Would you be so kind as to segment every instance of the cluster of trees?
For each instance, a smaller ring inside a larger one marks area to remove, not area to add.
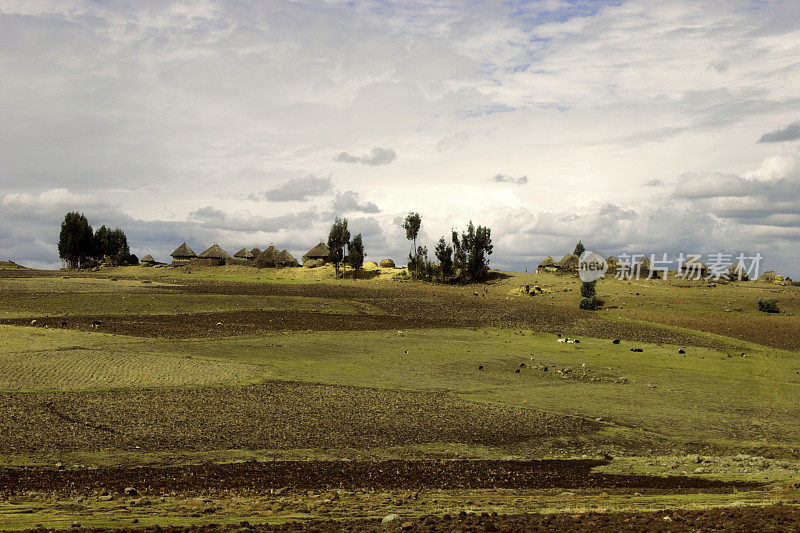
[[[107,259],[117,264],[128,263],[132,258],[126,236],[120,228],[110,229],[103,225],[94,232],[84,214],[76,212],[68,212],[61,225],[58,247],[60,257],[66,264],[68,268],[79,268],[86,267],[100,260]]]
[[[440,238],[434,250],[434,254],[438,264],[428,258],[427,246],[417,246],[416,241],[422,224],[420,214],[412,211],[405,219],[403,226],[406,232],[407,239],[412,241],[413,249],[408,258],[408,269],[413,278],[444,283],[453,281],[478,282],[485,280],[489,272],[488,257],[492,252],[491,229],[480,225],[475,227],[471,220],[466,231],[460,234],[453,229],[449,244],[444,236]]]
[[[347,218],[342,219],[336,217],[330,231],[327,244],[330,252],[329,259],[334,265],[336,276],[344,276],[344,271],[342,267],[346,265],[350,266],[353,271],[354,279],[357,279],[358,273],[363,266],[364,258],[366,254],[363,242],[362,235],[359,233],[352,237],[348,228],[348,222]]]
[[[408,258],[408,271],[413,279],[445,283],[453,281],[476,282],[485,280],[488,274],[488,256],[492,254],[491,230],[487,227],[476,226],[470,221],[466,231],[461,233],[452,230],[450,243],[442,236],[434,250],[435,262],[428,258],[428,250],[426,246],[417,246],[417,240],[422,224],[420,214],[412,212],[405,219],[403,225],[407,237],[413,244],[413,249]],[[333,264],[337,277],[344,277],[344,268],[349,266],[353,271],[354,280],[363,266],[366,254],[361,233],[351,237],[347,218],[336,217],[331,227],[327,243],[330,251],[329,260]]]

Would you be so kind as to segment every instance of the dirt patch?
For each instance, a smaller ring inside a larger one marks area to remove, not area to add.
[[[227,493],[257,494],[274,489],[315,490],[336,488],[350,490],[439,489],[633,489],[662,492],[730,492],[758,487],[751,483],[735,483],[685,477],[632,476],[591,473],[593,468],[608,463],[596,460],[478,461],[413,461],[394,460],[375,462],[313,461],[283,461],[193,465],[169,467],[104,468],[94,470],[0,469],[0,492],[41,491],[63,494],[85,494],[104,489],[122,493],[127,486],[151,494],[178,492],[183,494],[206,493]]]
[[[382,524],[380,519],[352,520],[346,521],[320,520],[301,522],[297,521],[272,525],[251,525],[246,523],[224,526],[193,526],[190,531],[237,531],[248,530],[258,532],[289,532],[314,531],[321,533],[348,531],[374,532],[399,531],[422,533],[438,531],[506,532],[537,531],[584,532],[589,531],[601,533],[632,532],[665,532],[675,533],[705,531],[720,531],[746,533],[757,531],[797,531],[797,525],[800,520],[800,507],[743,507],[696,510],[664,510],[648,512],[602,512],[502,515],[483,513],[479,515],[462,512],[455,516],[424,516],[411,519],[399,518],[386,525]],[[189,530],[188,528],[168,527],[159,530],[170,533]],[[128,531],[152,531],[146,528],[124,528]]]
[[[593,433],[603,426],[593,421],[523,409],[507,408],[459,400],[445,394],[280,382],[245,387],[150,390],[129,390],[73,393],[0,394],[0,452],[8,454],[59,451],[137,450],[144,451],[198,451],[228,449],[360,448],[430,443],[461,443],[499,446],[558,437],[577,437]]]
[[[257,310],[253,311],[241,311],[164,315],[102,316],[54,318],[41,317],[36,319],[36,325],[41,327],[89,330],[144,337],[181,338],[222,337],[241,335],[252,335],[280,331],[352,331],[433,328],[448,326],[444,321],[424,316],[412,317],[369,314],[351,314],[291,311],[278,311]],[[31,318],[1,320],[1,324],[18,325],[31,325]]]

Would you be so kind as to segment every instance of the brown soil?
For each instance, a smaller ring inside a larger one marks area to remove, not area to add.
[[[415,533],[442,531],[475,532],[592,532],[605,533],[628,532],[657,533],[707,532],[720,531],[739,533],[751,533],[755,531],[800,532],[800,507],[792,506],[770,507],[739,507],[698,510],[664,510],[644,512],[604,512],[502,515],[483,513],[479,515],[462,512],[455,516],[425,516],[411,519],[399,518],[384,526],[379,519],[370,519],[339,521],[330,520],[298,521],[272,525],[252,525],[246,522],[228,525],[209,524],[204,526],[131,528],[126,526],[125,531],[162,531],[166,533],[205,531],[301,532],[312,531],[319,533],[348,532],[386,532],[405,531]],[[101,531],[86,529],[74,528],[70,531]]]
[[[591,473],[593,468],[608,463],[596,460],[480,461],[414,461],[393,460],[377,462],[324,461],[282,461],[195,465],[168,467],[104,468],[91,470],[18,469],[0,469],[0,493],[8,494],[23,491],[42,491],[63,494],[85,494],[103,490],[122,493],[127,486],[147,494],[163,494],[172,492],[213,494],[228,493],[258,494],[273,489],[309,490],[340,489],[353,490],[434,489],[632,489],[655,492],[733,492],[740,489],[752,489],[759,485],[751,483],[734,483],[687,477],[629,476]]]
[[[444,394],[282,382],[270,382],[260,385],[230,388],[131,390],[74,393],[0,394],[0,450],[4,453],[39,453],[51,451],[139,450],[144,451],[195,451],[229,449],[355,448],[432,443],[459,443],[499,446],[558,437],[580,438],[602,427],[600,423],[584,419],[463,401]]]

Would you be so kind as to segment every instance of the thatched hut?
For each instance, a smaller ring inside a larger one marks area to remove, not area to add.
[[[538,264],[537,270],[541,272],[548,271],[552,271],[557,269],[557,264],[555,260],[551,256],[547,256],[543,261]]]
[[[251,251],[249,251],[245,248],[243,248],[234,254],[234,258],[243,261],[253,261],[254,257]]]
[[[156,262],[152,255],[148,254],[141,258],[140,263],[144,266],[149,267],[155,265]]]
[[[278,253],[277,249],[273,246],[269,246],[269,247],[258,255],[255,259],[255,263],[257,267],[262,268],[268,268],[275,267],[276,265],[275,259]]]
[[[197,261],[201,264],[209,266],[221,266],[231,259],[229,255],[218,245],[214,244],[199,255]]]
[[[302,259],[304,263],[307,261],[322,260],[323,262],[327,262],[329,258],[330,252],[329,247],[321,241],[320,243],[316,245],[303,256]]]
[[[396,268],[396,264],[395,263],[392,259],[388,258],[381,260],[380,265],[381,268]]]
[[[258,257],[262,252],[259,248],[256,247],[250,250],[251,255],[252,253],[253,259],[254,259]]]
[[[652,264],[648,256],[644,256],[633,268],[633,272],[632,274],[634,278],[645,279],[656,279],[660,278],[663,271],[655,270],[652,268]]]
[[[606,263],[608,267],[606,272],[610,274],[614,274],[617,272],[619,261],[616,257],[612,255],[606,259]]]
[[[197,256],[193,250],[185,242],[170,254],[173,260],[172,263],[174,265],[184,265],[197,258]]]
[[[758,279],[759,282],[771,283],[775,283],[778,277],[775,271],[771,270],[766,271],[759,276]]]
[[[745,268],[740,264],[735,264],[730,266],[725,276],[725,278],[731,281],[749,281],[749,276]]]
[[[681,265],[679,275],[688,279],[705,279],[709,274],[709,268],[699,260],[699,258],[693,256]]]
[[[284,249],[276,255],[275,259],[275,263],[276,267],[284,268],[285,267],[298,267],[299,265],[298,261],[285,249]]]
[[[567,273],[574,273],[578,271],[580,261],[577,255],[573,254],[567,254],[557,263],[557,268],[560,272]]]

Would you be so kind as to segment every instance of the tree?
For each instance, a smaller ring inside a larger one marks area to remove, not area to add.
[[[581,240],[576,245],[574,251],[574,255],[578,256],[580,258],[583,253],[585,252],[585,248]]]
[[[348,245],[348,263],[354,272],[354,280],[357,279],[357,275],[363,264],[365,253],[362,237],[359,232]]]
[[[118,263],[126,262],[125,261],[130,252],[125,233],[119,228],[112,230],[108,229],[104,224],[94,233],[94,258],[98,260],[109,258]]]
[[[435,249],[435,255],[439,263],[440,274],[442,283],[447,278],[453,275],[453,261],[452,257],[453,253],[453,248],[447,244],[444,237],[441,237]]]
[[[336,275],[339,278],[340,267],[345,258],[345,247],[350,243],[350,233],[348,229],[348,220],[345,218],[340,220],[339,217],[336,217],[330,231],[328,239],[329,257],[330,261],[334,264]]]
[[[413,248],[415,255],[417,252],[416,239],[418,236],[421,225],[421,218],[418,212],[410,212],[406,217],[403,224],[403,228],[405,229],[407,239],[413,241]],[[418,254],[415,258],[414,264],[418,267],[419,259]],[[414,278],[418,278],[418,270],[413,270]]]
[[[92,229],[83,213],[73,212],[68,212],[65,216],[64,220],[61,225],[58,247],[60,258],[64,260],[68,268],[79,268],[94,256],[93,235]]]
[[[454,229],[451,234],[451,238],[453,245],[453,265],[454,273],[460,274],[466,270],[466,254],[461,245],[458,233]]]
[[[491,254],[493,250],[493,246],[491,243],[491,228],[480,226],[475,227],[470,220],[466,233],[462,233],[461,246],[465,261],[464,274],[468,281],[484,281],[488,272],[488,260],[486,256]]]

